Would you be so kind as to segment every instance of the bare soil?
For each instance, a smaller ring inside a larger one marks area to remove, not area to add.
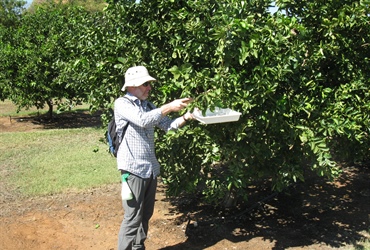
[[[369,164],[357,166],[346,166],[341,177],[331,183],[313,175],[307,177],[306,183],[300,183],[279,194],[271,192],[267,183],[262,182],[250,187],[249,201],[233,209],[225,209],[199,204],[196,197],[184,197],[170,198],[165,195],[165,187],[161,182],[158,188],[155,211],[150,223],[149,234],[146,243],[147,250],[172,249],[210,249],[215,250],[244,249],[345,249],[352,246],[362,249],[364,247],[355,244],[369,238],[370,200],[370,178]],[[6,250],[61,249],[116,249],[117,235],[123,215],[119,192],[121,187],[117,184],[95,188],[81,192],[71,192],[43,197],[21,198],[14,192],[10,192],[5,186],[0,184],[0,249]],[[18,118],[4,117],[0,118],[0,132],[21,131],[29,131],[41,129],[99,125],[98,116],[93,117],[80,113],[71,116],[61,117],[52,122],[45,122],[40,117],[36,119],[29,117]]]

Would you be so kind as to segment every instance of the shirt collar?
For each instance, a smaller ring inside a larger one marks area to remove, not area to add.
[[[147,102],[149,101],[145,100],[142,101],[135,96],[130,93],[127,93],[126,96],[128,98],[135,102],[138,105],[140,105],[144,107],[149,103]]]

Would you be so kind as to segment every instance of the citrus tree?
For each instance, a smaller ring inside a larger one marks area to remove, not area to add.
[[[24,6],[26,3],[26,1],[20,0],[4,0],[0,2],[0,23],[2,27],[3,28],[15,26],[18,21],[20,16],[23,12],[24,10]]]
[[[368,6],[356,0],[338,6],[336,1],[328,1],[318,6],[309,1],[294,5],[296,9],[308,11],[295,13],[293,6],[281,1],[277,1],[281,8],[288,11],[289,15],[283,15],[280,11],[272,16],[268,11],[269,1],[186,1],[141,1],[140,4],[111,4],[107,10],[107,17],[123,25],[118,28],[126,41],[122,56],[123,69],[136,64],[147,63],[149,68],[160,81],[155,86],[153,97],[159,104],[176,98],[190,96],[195,98],[193,105],[203,110],[216,107],[228,107],[242,112],[241,120],[234,123],[211,125],[202,125],[195,122],[178,132],[158,137],[158,155],[163,167],[163,176],[172,195],[183,191],[194,192],[200,188],[208,200],[219,201],[228,196],[235,198],[246,198],[248,185],[256,179],[270,178],[274,189],[281,190],[297,180],[304,180],[304,171],[314,171],[320,176],[332,178],[338,175],[340,170],[333,156],[340,150],[341,141],[349,141],[360,149],[359,160],[368,155],[368,116],[369,110],[368,75],[369,35]],[[356,38],[355,46],[350,46]]]
[[[13,38],[12,34],[15,29],[16,31],[19,21],[24,10],[25,1],[9,0],[5,0],[0,2],[0,64],[4,65],[0,71],[0,100],[4,100],[7,95],[5,87],[8,81],[8,75],[11,62],[10,63],[8,50],[9,44],[13,43]]]
[[[66,77],[64,73],[66,72],[65,62],[74,58],[76,44],[71,44],[70,36],[78,34],[84,18],[90,14],[83,9],[76,6],[50,3],[46,3],[39,6],[31,12],[23,12],[16,27],[6,27],[6,33],[10,39],[7,40],[3,39],[3,49],[1,53],[1,57],[2,62],[0,67],[3,74],[3,83],[2,87],[4,95],[3,97],[12,100],[19,108],[28,108],[33,106],[39,108],[43,108],[46,104],[49,108],[49,116],[51,119],[53,112],[53,108],[56,104],[62,109],[68,108],[83,101],[87,100],[86,88],[84,84],[80,82],[74,77]]]
[[[276,1],[280,6],[299,19],[307,29],[303,35],[307,58],[305,62],[305,68],[309,70],[310,89],[313,93],[314,101],[308,111],[316,116],[317,130],[330,140],[330,148],[334,150],[338,159],[342,159],[360,162],[364,159],[369,157],[369,83],[370,79],[369,60],[370,38],[369,34],[370,28],[370,1],[345,1],[317,2],[305,1],[300,4],[296,4],[289,1]],[[305,132],[312,133],[305,128]]]

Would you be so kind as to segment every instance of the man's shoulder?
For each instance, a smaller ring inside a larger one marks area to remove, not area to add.
[[[115,104],[130,104],[134,105],[135,97],[129,96],[130,95],[126,95],[124,96],[119,97],[115,100]]]

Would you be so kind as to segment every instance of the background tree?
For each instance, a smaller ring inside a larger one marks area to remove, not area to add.
[[[32,12],[36,8],[41,5],[50,3],[54,3],[63,4],[71,6],[77,6],[82,7],[86,10],[90,12],[94,12],[98,11],[101,12],[107,4],[108,3],[104,0],[33,0],[31,4],[28,9],[28,11]]]
[[[15,26],[21,14],[23,13],[25,4],[26,4],[26,1],[20,0],[2,0],[0,3],[0,23],[4,28],[9,27]]]
[[[43,108],[46,103],[49,108],[49,117],[52,118],[53,108],[55,104],[66,104],[63,106],[67,106],[87,100],[83,85],[81,85],[73,79],[62,79],[60,76],[63,71],[60,67],[63,61],[73,57],[74,52],[67,35],[79,31],[74,28],[78,28],[76,16],[78,17],[88,14],[80,8],[61,4],[47,4],[41,5],[32,12],[28,12],[22,15],[18,26],[12,34],[12,42],[7,43],[4,52],[4,60],[9,63],[4,66],[7,72],[5,90],[7,94],[6,98],[11,100],[20,108],[27,108],[33,106],[39,108]],[[76,11],[79,15],[73,15]]]
[[[9,50],[8,46],[13,43],[13,39],[12,34],[17,28],[18,23],[19,25],[19,20],[24,10],[23,6],[25,5],[25,1],[9,0],[5,0],[0,2],[0,62],[3,66],[3,70],[1,70],[0,75],[0,100],[4,100],[7,96],[5,88],[7,82],[9,81],[7,76],[10,66],[8,58],[9,54],[8,55]]]

